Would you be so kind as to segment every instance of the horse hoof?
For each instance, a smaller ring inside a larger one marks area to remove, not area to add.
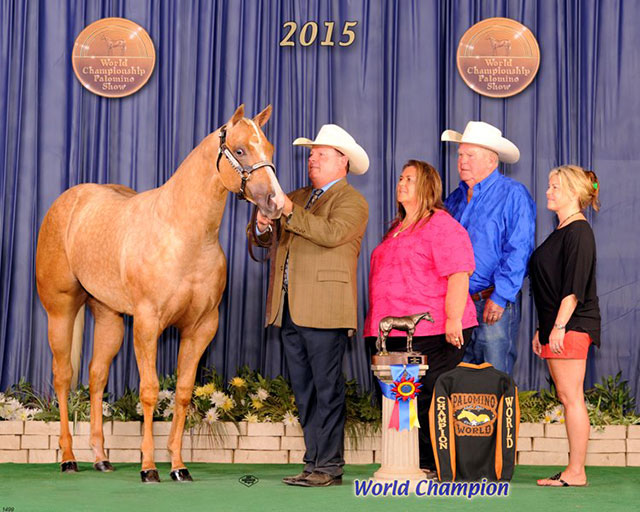
[[[140,472],[141,476],[141,479],[143,483],[159,483],[160,481],[159,475],[157,470],[156,469],[152,469],[150,470],[144,470]]]
[[[65,462],[61,463],[60,468],[61,466],[61,472],[66,473],[77,473],[78,471],[78,467],[76,461],[67,461],[69,462]]]
[[[115,469],[108,460],[103,460],[105,461],[100,461],[93,464],[94,469],[101,472],[111,472],[115,470]]]
[[[170,471],[170,475],[173,481],[182,482],[192,482],[193,480],[187,468],[182,468],[180,469]]]

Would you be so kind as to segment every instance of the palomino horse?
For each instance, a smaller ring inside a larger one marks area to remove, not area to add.
[[[191,477],[180,457],[186,410],[190,402],[198,361],[216,333],[218,325],[218,308],[226,282],[226,260],[217,238],[228,191],[239,193],[258,206],[263,214],[271,218],[279,218],[284,202],[284,195],[275,176],[272,162],[273,148],[260,129],[271,115],[271,105],[252,120],[244,118],[244,107],[240,106],[225,126],[205,138],[186,158],[172,177],[161,187],[140,193],[119,185],[82,184],[67,190],[54,202],[44,219],[37,244],[36,271],[38,293],[48,316],[48,336],[53,355],[54,385],[60,405],[60,445],[62,452],[62,472],[77,472],[69,428],[67,403],[72,372],[70,350],[74,320],[81,305],[87,302],[95,318],[94,350],[90,368],[91,421],[90,442],[96,457],[95,468],[100,471],[114,470],[104,452],[102,426],[102,399],[111,361],[122,345],[124,328],[122,313],[134,317],[134,347],[140,375],[140,397],[144,413],[141,478],[143,482],[158,482],[159,478],[154,461],[153,416],[159,389],[156,367],[157,338],[168,325],[178,326],[181,336],[177,367],[177,382],[174,415],[168,442],[174,480],[189,481]]]
[[[420,320],[425,319],[434,323],[434,321],[429,312],[420,313],[401,317],[388,316],[381,319],[379,323],[379,334],[376,343],[376,348],[380,354],[387,354],[386,345],[386,341],[389,334],[393,329],[399,330],[407,333],[407,353],[413,353],[412,340],[416,327]]]

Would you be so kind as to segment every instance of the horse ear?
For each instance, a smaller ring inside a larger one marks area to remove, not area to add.
[[[241,104],[237,109],[227,124],[231,126],[235,125],[238,121],[244,117],[244,104]]]
[[[254,117],[253,121],[260,127],[264,125],[269,119],[271,115],[272,111],[272,106],[268,105],[264,110]]]

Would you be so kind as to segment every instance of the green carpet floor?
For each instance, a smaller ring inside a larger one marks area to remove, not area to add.
[[[169,480],[169,464],[158,464],[162,482],[156,485],[143,485],[139,479],[139,464],[116,464],[117,471],[104,475],[93,470],[90,464],[81,464],[79,474],[60,474],[58,464],[0,464],[0,512],[79,511],[133,511],[137,512],[190,511],[316,511],[329,512],[354,511],[449,511],[453,510],[534,512],[569,511],[640,511],[640,468],[588,467],[589,488],[538,488],[534,479],[552,475],[558,468],[526,466],[518,467],[510,488],[510,494],[507,498],[477,497],[470,500],[460,497],[355,497],[353,480],[367,478],[377,469],[377,465],[346,466],[344,485],[327,488],[300,488],[281,484],[281,478],[299,472],[300,465],[246,465],[193,463],[188,466],[195,480],[192,484],[179,484]],[[249,488],[239,481],[245,475],[254,475],[259,481]]]

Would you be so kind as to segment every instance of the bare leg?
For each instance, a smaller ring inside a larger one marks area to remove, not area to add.
[[[186,413],[191,400],[198,363],[202,355],[217,331],[218,323],[218,311],[216,310],[206,322],[199,327],[197,331],[186,330],[182,333],[178,358],[178,376],[173,419],[168,442],[168,449],[171,454],[172,469],[171,474],[172,479],[178,481],[191,481],[192,479],[182,460],[181,451]]]
[[[104,449],[102,397],[108,378],[111,362],[121,347],[123,339],[124,327],[122,316],[94,299],[89,299],[89,304],[95,319],[93,355],[90,367],[91,424],[91,445],[96,457],[94,468],[100,471],[111,472],[113,468],[107,459]]]
[[[564,407],[565,421],[570,450],[568,466],[562,473],[560,478],[570,485],[585,485],[587,481],[585,469],[585,462],[590,429],[590,424],[584,398],[583,388],[586,369],[586,360],[572,359],[547,359],[548,364],[551,375],[557,388],[558,396]],[[538,485],[559,486],[563,484],[556,480],[543,479],[538,481]]]
[[[142,405],[144,417],[143,430],[143,438],[141,447],[142,455],[142,466],[141,477],[143,482],[148,483],[160,482],[154,460],[153,419],[153,413],[158,399],[159,385],[156,368],[157,346],[157,339],[161,331],[158,319],[151,312],[139,310],[134,316],[134,346],[140,377],[140,398]]]

